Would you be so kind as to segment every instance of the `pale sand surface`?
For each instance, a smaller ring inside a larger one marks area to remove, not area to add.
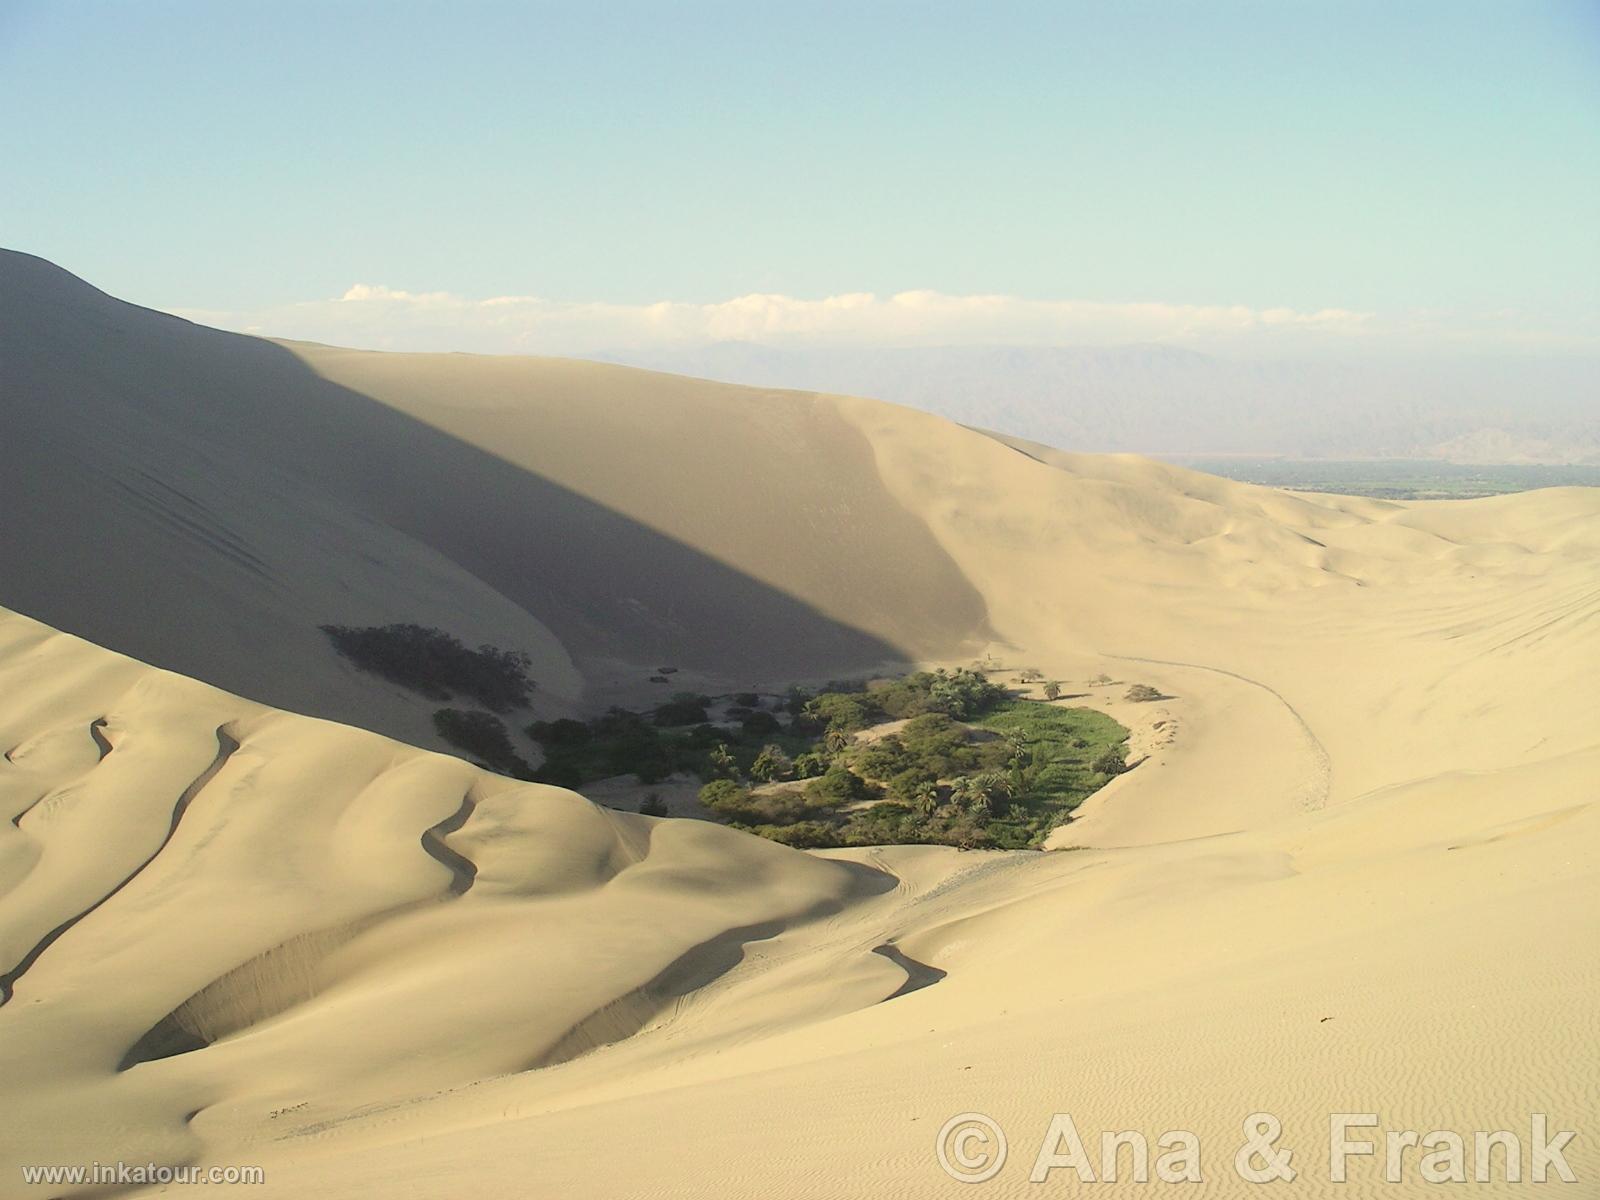
[[[1600,494],[1569,488],[1480,501],[1405,504],[1274,492],[1133,458],[1064,455],[866,400],[754,392],[567,362],[378,355],[290,346],[315,371],[602,505],[911,659],[953,661],[982,652],[1043,673],[1131,726],[1137,768],[1091,799],[1045,855],[907,847],[807,855],[712,825],[610,812],[568,792],[515,783],[372,733],[268,708],[55,632],[30,617],[77,612],[105,643],[153,659],[227,620],[316,623],[287,544],[268,582],[227,582],[215,543],[138,527],[109,492],[79,503],[132,543],[105,552],[182,566],[192,608],[122,598],[114,621],[64,578],[15,585],[38,602],[0,620],[0,971],[25,963],[0,1014],[1,1188],[19,1195],[15,1163],[139,1160],[264,1164],[264,1196],[1038,1196],[1025,1177],[1050,1113],[1070,1110],[1083,1130],[1191,1128],[1203,1139],[1206,1197],[1253,1194],[1231,1171],[1247,1113],[1277,1113],[1302,1173],[1290,1196],[1417,1195],[1438,1189],[1384,1186],[1368,1159],[1345,1188],[1328,1182],[1323,1154],[1330,1111],[1377,1111],[1391,1128],[1526,1128],[1533,1111],[1581,1134],[1567,1151],[1584,1197],[1600,1182],[1600,612]],[[479,619],[539,642],[559,696],[607,695],[657,652],[644,632],[602,637],[565,615],[579,600],[483,584],[497,554],[448,553],[455,528],[407,533],[363,587],[372,603],[430,553],[449,563],[427,594],[443,607],[461,579],[476,580]],[[932,1135],[948,1115],[986,1111],[1011,1133],[1012,1162],[989,1184],[965,1189],[936,1167]],[[801,660],[819,641],[784,643],[770,608],[747,625],[683,626],[709,680],[774,652]],[[659,616],[664,580],[595,542],[568,542],[572,570],[597,588],[619,578]],[[343,679],[311,651],[316,639],[289,640],[279,664],[238,669],[292,693],[295,678]],[[119,1067],[157,1026],[195,1050]],[[265,511],[239,537],[249,552],[291,533]],[[1120,698],[1130,682],[1152,683],[1169,698],[1141,706]],[[404,735],[411,712],[400,699],[376,726]],[[231,663],[239,646],[218,634],[204,661]],[[317,693],[359,706],[357,679]],[[11,544],[6,583],[37,546]],[[853,589],[881,551],[894,567]],[[1097,1191],[1135,1195],[1163,1188],[1122,1182]]]

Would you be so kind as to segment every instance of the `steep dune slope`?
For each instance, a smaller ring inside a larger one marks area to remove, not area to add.
[[[1472,501],[1400,504],[1346,497],[1295,495],[1210,477],[1130,456],[1075,455],[997,438],[976,444],[968,432],[933,418],[864,401],[839,401],[872,441],[884,479],[907,506],[920,513],[969,578],[981,581],[995,630],[1049,667],[1052,654],[1069,654],[1062,666],[1100,661],[1161,684],[1175,671],[1169,692],[1207,690],[1195,673],[1244,680],[1290,713],[1296,730],[1256,749],[1267,756],[1294,750],[1302,762],[1275,767],[1286,802],[1308,773],[1328,772],[1323,798],[1341,799],[1452,769],[1488,769],[1585,750],[1597,742],[1592,714],[1600,710],[1600,576],[1600,490],[1573,488]]]
[[[427,742],[427,706],[355,674],[337,660],[316,625],[414,621],[528,653],[549,707],[571,706],[586,686],[639,685],[656,665],[670,664],[724,685],[860,669],[882,662],[955,653],[985,630],[982,601],[924,529],[885,493],[860,435],[826,402],[804,394],[760,392],[559,360],[355,356],[299,350],[387,396],[390,375],[418,381],[391,405],[316,374],[291,351],[263,340],[219,332],[113,300],[40,259],[3,251],[0,265],[0,396],[8,431],[0,446],[0,502],[11,516],[0,533],[0,601],[106,645],[272,703]]]
[[[785,594],[800,597],[840,624],[866,630],[914,654],[956,653],[962,638],[983,631],[983,601],[916,518],[893,500],[877,476],[871,447],[828,398],[807,393],[755,390],[572,360],[362,352],[300,343],[280,343],[321,375],[679,541]],[[747,656],[746,644],[788,639],[779,615],[756,609],[720,635]],[[665,582],[655,578],[650,563],[623,557],[615,589],[639,594],[652,606]]]

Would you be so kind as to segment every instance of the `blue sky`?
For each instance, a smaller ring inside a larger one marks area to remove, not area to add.
[[[1503,325],[1593,346],[1600,329],[1600,5],[1593,3],[1422,3],[772,4],[177,3],[0,3],[0,244],[45,255],[119,296],[241,325],[303,317],[359,284],[474,301],[515,295],[611,313],[671,300],[694,312],[755,292],[810,302],[846,294],[915,292],[1199,310],[1361,313],[1368,326],[1476,337]]]

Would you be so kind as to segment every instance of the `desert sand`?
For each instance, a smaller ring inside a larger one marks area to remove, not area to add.
[[[1080,1185],[1026,1179],[1051,1113],[1069,1111],[1082,1131],[1191,1129],[1202,1143],[1204,1183],[1172,1187],[1191,1197],[1251,1195],[1232,1169],[1247,1114],[1275,1113],[1301,1174],[1278,1191],[1301,1197],[1428,1194],[1359,1159],[1346,1187],[1327,1179],[1328,1114],[1377,1111],[1386,1129],[1519,1129],[1546,1112],[1579,1181],[1557,1194],[1594,1195],[1600,1164],[1600,492],[1567,488],[1478,501],[1403,503],[1273,492],[1126,456],[1070,455],[872,400],[744,389],[583,362],[368,353],[226,335],[115,302],[38,260],[4,256],[6,406],[0,574],[0,848],[0,1053],[5,1194],[56,1194],[18,1185],[18,1164],[135,1161],[262,1165],[254,1196],[1033,1196]],[[650,663],[672,660],[687,680],[758,684],[986,653],[1059,679],[1130,726],[1139,765],[1092,798],[1043,854],[898,847],[805,854],[711,824],[611,811],[570,792],[507,780],[430,749],[425,705],[375,686],[331,655],[318,622],[415,619],[532,652],[544,713],[640,694]],[[985,1112],[1007,1130],[1012,1159],[971,1190],[939,1170],[933,1139],[949,1115]],[[1120,699],[1127,681],[1150,682],[1168,698],[1139,706]],[[1125,1180],[1097,1185],[1106,1196],[1170,1190]]]

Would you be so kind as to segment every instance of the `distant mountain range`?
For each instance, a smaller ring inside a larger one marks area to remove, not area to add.
[[[609,361],[743,384],[862,395],[903,403],[974,426],[996,429],[1071,450],[1169,455],[1249,455],[1329,459],[1432,458],[1462,463],[1600,464],[1600,359],[1572,356],[1462,357],[1395,361],[1236,361],[1163,345],[1080,348],[990,346],[901,348],[787,347],[733,341],[690,349],[628,351],[599,356]]]

